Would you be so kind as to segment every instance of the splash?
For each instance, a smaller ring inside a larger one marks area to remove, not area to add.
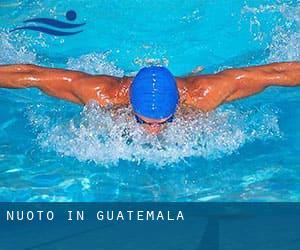
[[[161,58],[139,58],[139,57],[133,60],[134,64],[139,65],[137,66],[143,67],[153,65],[163,66],[167,67],[169,63],[169,60],[166,58],[165,57]]]
[[[246,13],[251,13],[250,22],[250,31],[254,36],[254,40],[262,41],[268,37],[271,37],[271,41],[268,46],[269,52],[269,56],[266,61],[268,63],[282,61],[292,61],[300,59],[300,5],[291,6],[286,3],[280,1],[275,4],[269,5],[260,5],[257,7],[251,7],[247,5],[242,9],[242,16]],[[280,15],[278,21],[270,31],[269,30],[270,34],[265,34],[262,30],[262,26],[268,23],[261,20],[262,14],[266,14],[270,13],[274,13]]]
[[[300,6],[295,7],[287,7],[281,10],[282,15],[286,18],[287,22],[285,27],[278,26],[278,25],[274,27],[272,41],[269,47],[270,51],[269,62],[284,61],[289,61],[300,60]]]
[[[233,108],[215,111],[207,115],[194,111],[181,109],[174,122],[167,125],[162,133],[157,136],[150,135],[138,124],[132,118],[132,111],[128,108],[115,109],[109,108],[104,109],[99,107],[95,101],[86,105],[80,115],[69,119],[53,121],[54,117],[63,116],[56,111],[44,116],[39,115],[41,107],[32,107],[28,112],[28,117],[37,134],[37,141],[42,148],[49,151],[54,151],[61,155],[74,157],[81,161],[91,161],[105,166],[116,165],[122,160],[139,163],[163,166],[181,162],[190,157],[202,157],[206,159],[214,159],[235,153],[246,143],[258,140],[265,140],[280,137],[280,133],[276,111],[269,109],[259,112],[251,110],[241,111]]]
[[[120,77],[124,76],[124,71],[116,66],[115,66],[113,62],[109,62],[107,58],[109,56],[110,52],[111,51],[106,51],[108,52],[100,53],[92,53],[80,56],[79,58],[70,58],[67,63],[67,67],[70,69],[75,70],[82,71],[93,74],[103,74],[116,76]]]
[[[184,23],[194,23],[200,20],[202,20],[201,14],[199,9],[198,8],[194,10],[193,10],[191,14],[185,15],[182,17],[181,18],[181,22]]]
[[[28,49],[28,48],[19,41],[19,35],[11,36],[7,33],[9,32],[1,31],[0,32],[0,64],[4,64],[25,63],[35,63],[36,61],[36,54]]]

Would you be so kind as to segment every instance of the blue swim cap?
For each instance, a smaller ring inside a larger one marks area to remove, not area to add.
[[[159,119],[167,118],[175,113],[179,99],[179,95],[175,79],[169,70],[164,67],[156,66],[152,66],[150,67],[146,67],[141,69],[135,77],[130,87],[130,101],[133,108],[134,112],[148,118]]]

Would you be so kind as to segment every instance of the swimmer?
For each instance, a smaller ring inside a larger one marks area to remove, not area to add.
[[[119,106],[126,105],[131,105],[135,119],[151,134],[158,134],[165,124],[172,121],[179,105],[208,112],[213,110],[222,104],[256,94],[260,92],[269,86],[295,86],[300,85],[300,62],[284,62],[258,66],[234,69],[228,69],[215,74],[199,75],[195,74],[185,77],[174,77],[166,67],[154,66],[142,68],[135,77],[116,77],[104,75],[93,75],[77,71],[49,68],[26,64],[8,65],[0,65],[0,88],[37,88],[49,95],[83,105],[92,100],[96,100],[100,106],[113,105]],[[203,69],[199,66],[198,70]]]

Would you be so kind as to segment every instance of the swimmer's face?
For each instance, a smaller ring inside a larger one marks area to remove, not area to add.
[[[142,121],[142,125],[144,129],[148,132],[153,135],[156,135],[160,133],[164,126],[167,120],[169,120],[170,117],[169,117],[162,119],[157,119],[149,118],[139,115],[135,114],[139,119],[140,120]]]

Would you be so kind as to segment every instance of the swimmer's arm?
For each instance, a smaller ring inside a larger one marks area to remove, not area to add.
[[[231,101],[253,95],[262,91],[266,88],[270,86],[283,86],[292,87],[300,85],[300,62],[286,62],[282,63],[275,63],[259,66],[238,69],[228,70],[229,77],[233,78],[233,81],[236,83],[237,87],[236,91],[226,98],[226,101]]]
[[[73,87],[74,83],[80,79],[88,76],[89,75],[80,72],[58,69],[48,68],[30,64],[16,64],[14,65],[0,65],[0,87],[5,88],[38,88],[47,94],[52,96],[70,101],[77,103],[81,103],[80,99],[73,93]]]
[[[265,65],[245,68],[225,70],[213,75],[205,75],[185,78],[186,93],[184,96],[184,100],[186,104],[202,110],[202,111],[209,112],[216,108],[223,103],[250,96],[262,91],[269,86],[296,86],[300,84],[300,62],[288,62],[286,63],[276,63]]]
[[[0,88],[38,88],[49,95],[76,103],[83,104],[87,103],[89,100],[94,99],[98,101],[100,105],[105,104],[105,102],[110,101],[113,105],[115,100],[111,100],[113,95],[114,91],[120,88],[120,83],[123,79],[107,76],[94,76],[81,72],[69,70],[48,68],[29,64],[18,64],[16,65],[0,65]]]

